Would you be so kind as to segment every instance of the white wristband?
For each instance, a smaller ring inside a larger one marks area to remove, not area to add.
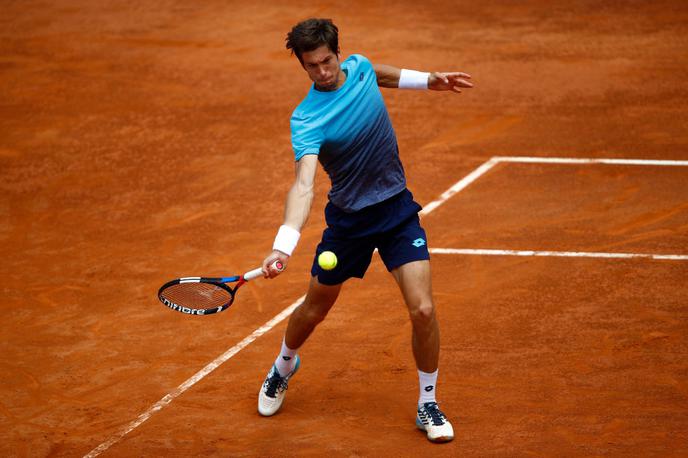
[[[296,230],[286,225],[282,225],[279,229],[274,241],[273,246],[273,250],[277,250],[291,256],[297,244],[300,237],[300,233]]]
[[[399,81],[398,86],[399,89],[428,89],[428,84],[430,73],[411,70],[405,69],[401,69]]]

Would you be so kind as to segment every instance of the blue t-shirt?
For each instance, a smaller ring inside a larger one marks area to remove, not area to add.
[[[404,170],[399,158],[397,140],[379,88],[372,64],[362,55],[352,55],[340,64],[347,77],[345,83],[335,91],[328,92],[318,91],[313,84],[306,97],[293,112],[291,119],[292,144],[297,162],[306,154],[315,154],[330,178],[332,186],[328,196],[331,203],[346,212],[354,212],[392,197],[406,188]]]

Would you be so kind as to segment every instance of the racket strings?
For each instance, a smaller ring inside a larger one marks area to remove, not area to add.
[[[190,308],[203,309],[218,307],[228,304],[231,300],[232,296],[230,292],[220,286],[208,283],[179,283],[171,286],[165,289],[161,294],[164,298],[177,305]]]

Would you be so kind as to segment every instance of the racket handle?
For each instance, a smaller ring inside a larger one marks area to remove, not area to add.
[[[261,267],[248,272],[244,274],[243,278],[247,281],[263,276]],[[281,272],[284,268],[283,264],[278,259],[272,263],[270,267],[277,271]]]

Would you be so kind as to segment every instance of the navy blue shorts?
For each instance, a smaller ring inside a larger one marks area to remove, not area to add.
[[[419,221],[418,212],[421,208],[413,199],[412,195],[407,189],[387,200],[353,213],[346,213],[328,202],[325,212],[328,227],[324,230],[321,242],[317,247],[311,271],[312,275],[317,276],[320,283],[327,285],[337,285],[352,277],[363,278],[372,258],[373,251],[377,248],[386,268],[390,271],[409,262],[429,259],[426,234]],[[337,267],[329,271],[325,271],[318,265],[317,256],[324,251],[333,251],[338,259]]]

